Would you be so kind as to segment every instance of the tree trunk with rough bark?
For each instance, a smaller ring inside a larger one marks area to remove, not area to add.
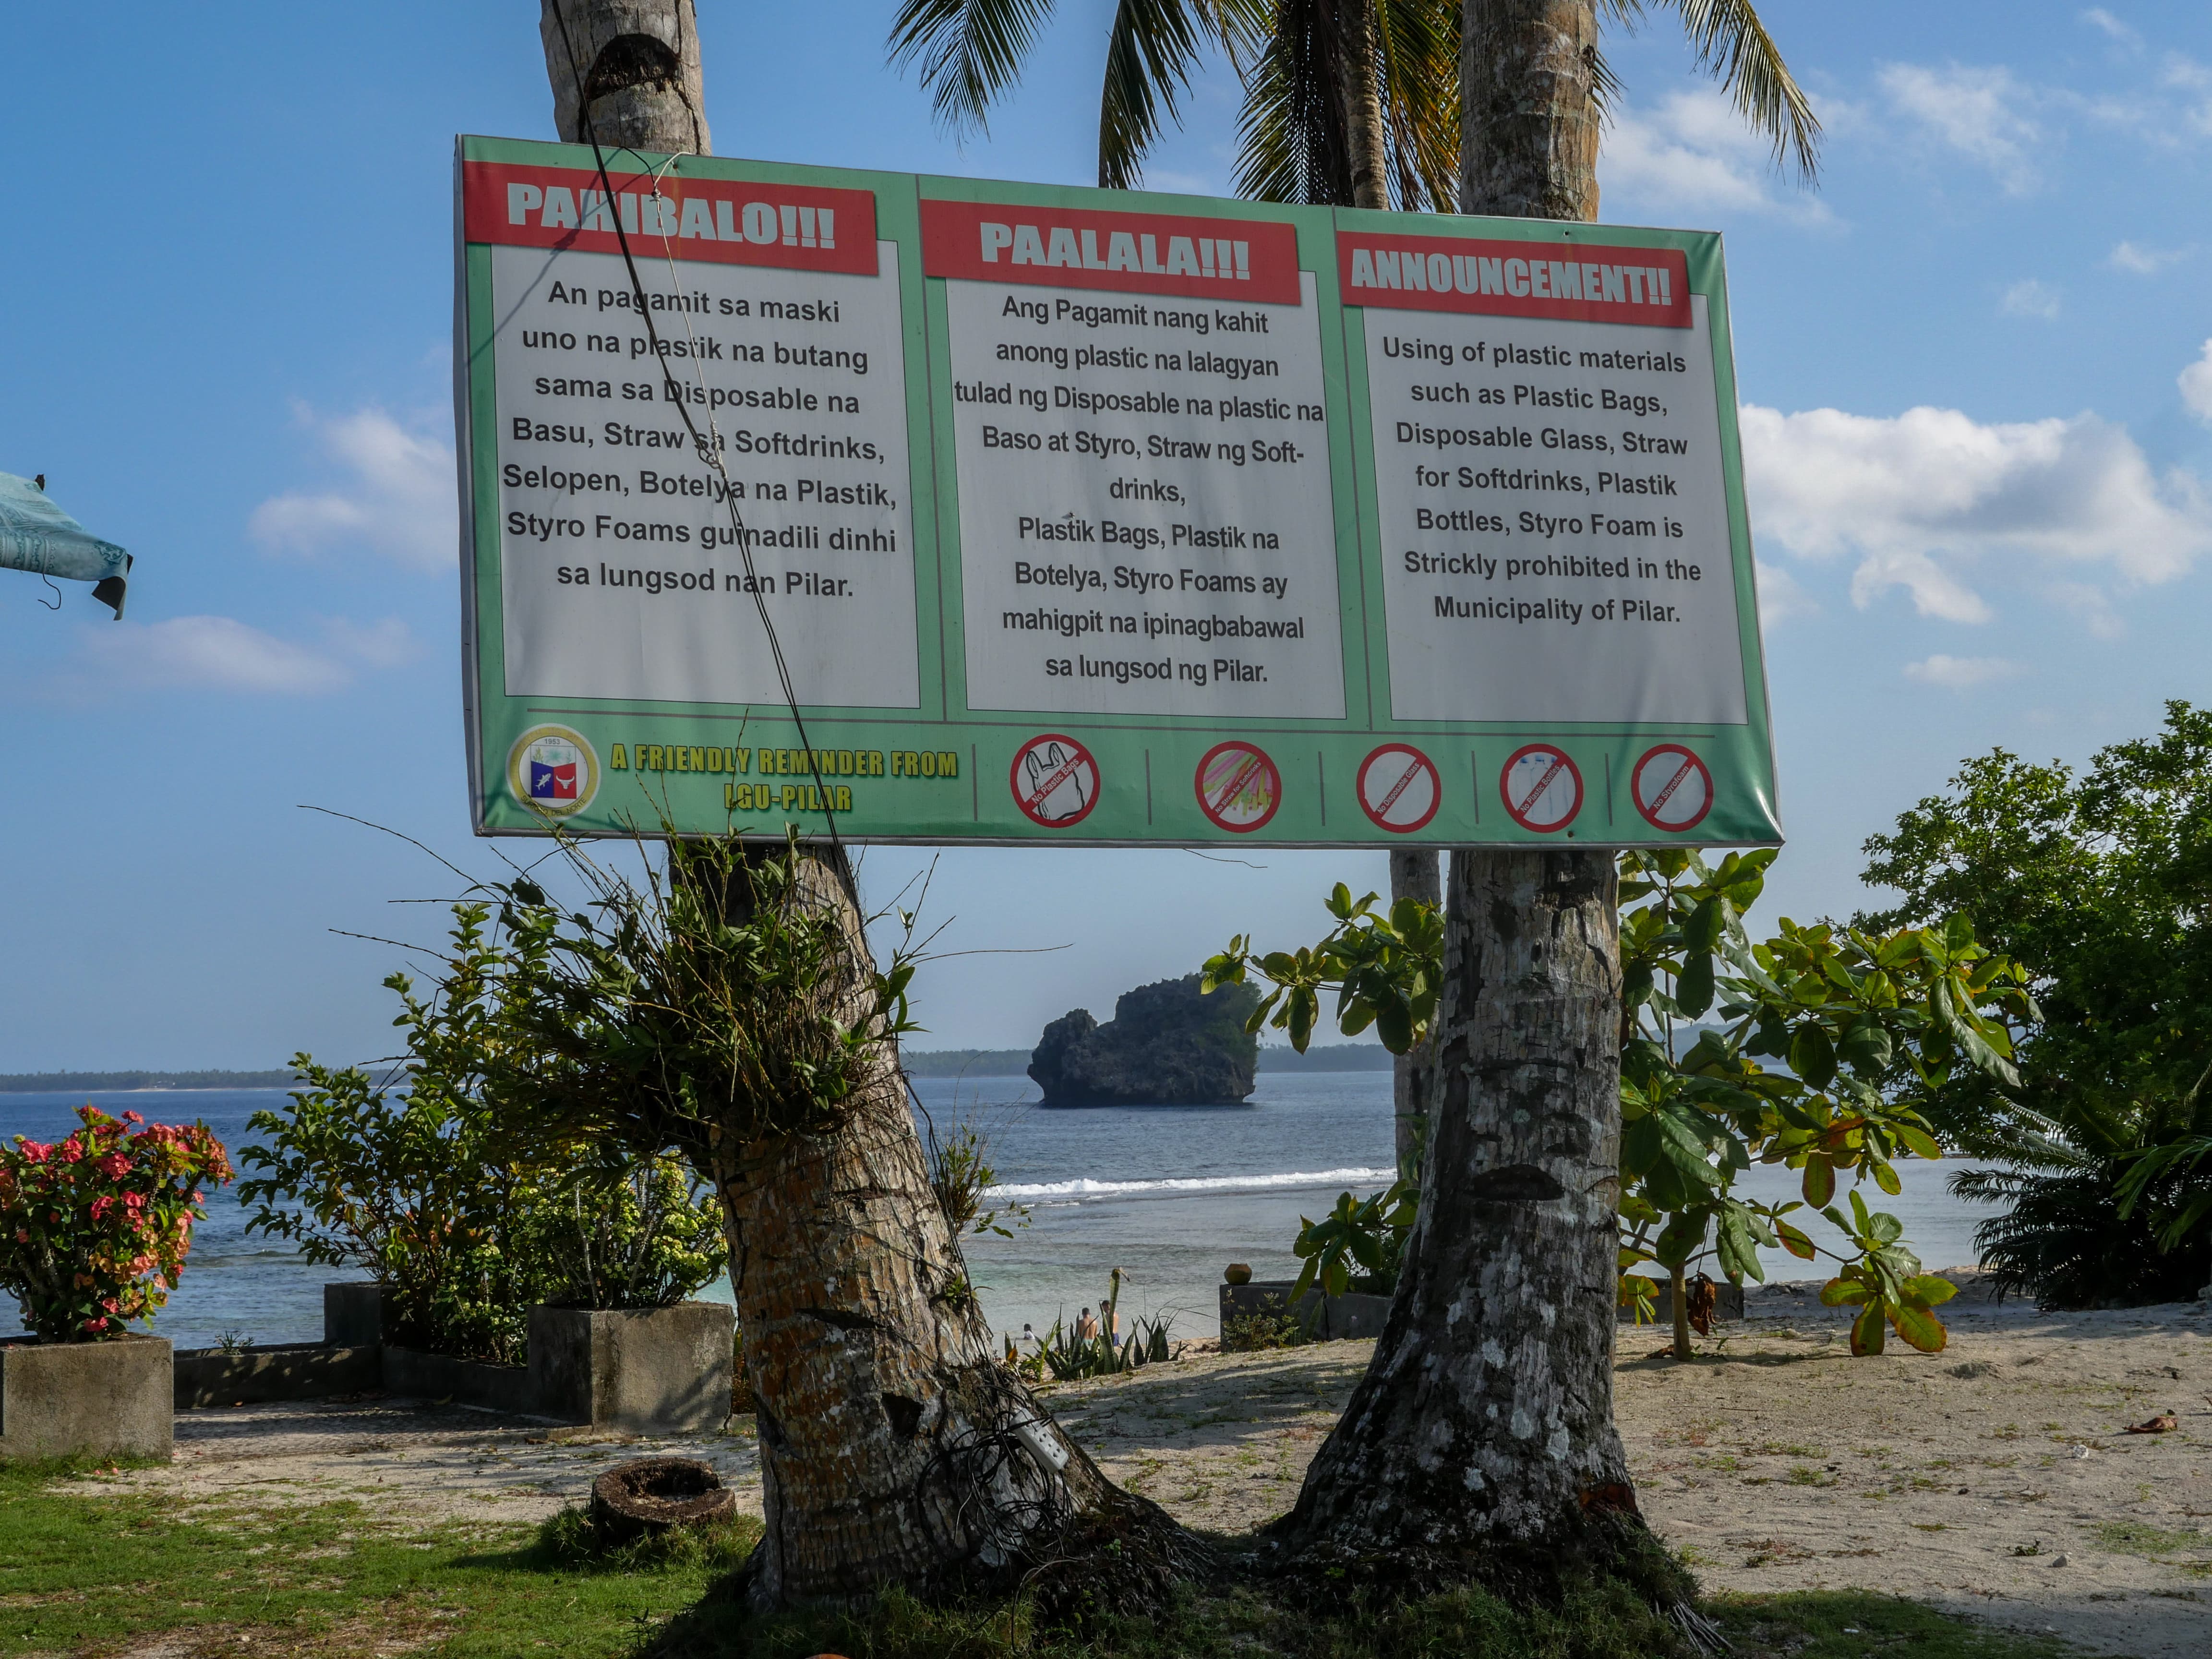
[[[1042,1606],[1139,1611],[1164,1604],[1174,1580],[1204,1569],[1209,1552],[1156,1506],[1112,1485],[994,1355],[955,1233],[933,1194],[893,1042],[885,1042],[835,1128],[820,1134],[714,1145],[711,1173],[724,1207],[732,1285],[760,1431],[767,1532],[748,1562],[748,1601],[758,1610],[882,1589],[1030,1588]],[[708,152],[700,58],[691,0],[544,0],[540,27],[561,137],[663,153]],[[801,846],[803,902],[835,911],[856,965],[872,961],[849,867],[840,848],[813,842]],[[782,857],[780,843],[748,856]]]
[[[1382,112],[1378,70],[1376,0],[1338,0],[1337,23],[1340,34],[1337,54],[1343,70],[1340,87],[1351,185],[1351,205],[1363,209],[1388,210],[1387,135]]]
[[[1435,1043],[1433,1033],[1403,1055],[1394,1056],[1394,1116],[1396,1166],[1401,1178],[1417,1179],[1426,1116],[1430,1111],[1435,1079]],[[1394,849],[1389,855],[1391,901],[1408,896],[1434,907],[1442,903],[1440,854],[1431,848]]]
[[[840,1124],[830,1133],[730,1147],[715,1158],[731,1249],[731,1274],[759,1422],[767,1529],[750,1565],[749,1597],[758,1608],[864,1592],[893,1583],[932,1591],[960,1583],[1005,1589],[1024,1578],[1048,1605],[1090,1599],[1133,1611],[1164,1601],[1174,1579],[1203,1569],[1206,1552],[1153,1504],[1112,1486],[995,1356],[956,1237],[933,1193],[893,1046],[886,1042]],[[806,902],[837,909],[857,952],[867,948],[842,853],[817,843],[804,849]]]
[[[1355,1577],[1417,1586],[1471,1577],[1510,1589],[1540,1588],[1579,1564],[1602,1568],[1635,1549],[1635,1502],[1611,1410],[1619,1128],[1617,877],[1608,852],[1456,853],[1452,863],[1435,1096],[1418,1221],[1406,1248],[1406,1268],[1371,1365],[1313,1466],[1285,1530],[1304,1554],[1341,1564]]]
[[[541,37],[554,103],[556,130],[564,142],[582,143],[592,137],[609,149],[624,147],[663,154],[710,153],[709,129],[703,112],[702,72],[694,0],[541,0]],[[588,136],[582,116],[586,106],[591,118]]]
[[[1597,161],[1601,119],[1594,94],[1597,26],[1594,0],[1465,0],[1462,14],[1462,120],[1461,204],[1462,212],[1593,222],[1598,215]]]
[[[1453,853],[1446,915],[1446,960],[1419,1220],[1407,1243],[1396,1298],[1369,1371],[1314,1465],[1284,1533],[1302,1552],[1359,1565],[1369,1576],[1423,1583],[1469,1576],[1508,1588],[1540,1587],[1578,1567],[1631,1572],[1678,1604],[1680,1582],[1648,1548],[1612,1413],[1619,1182],[1620,981],[1615,860],[1606,850],[1462,849]],[[1462,211],[1589,221],[1598,210],[1593,0],[1464,0],[1462,60]]]

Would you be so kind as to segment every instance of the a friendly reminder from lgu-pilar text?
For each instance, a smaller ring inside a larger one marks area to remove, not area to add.
[[[1387,618],[1392,713],[1399,719],[1741,724],[1746,718],[1746,692],[1707,301],[1689,290],[1684,255],[1674,249],[1345,234],[1339,236],[1343,301],[1363,308]]]
[[[608,195],[589,171],[507,167],[471,191],[471,210],[497,216],[491,257],[506,690],[507,694],[750,704],[785,700],[760,613],[767,609],[799,702],[912,708],[920,703],[907,404],[896,246],[875,240],[872,197],[864,191],[678,179]],[[614,247],[617,220],[630,239],[639,283]],[[721,461],[719,471],[696,447],[693,427]]]
[[[922,206],[927,270],[945,282],[969,707],[1024,711],[1340,718],[1344,710],[1337,560],[1315,278],[1298,270],[1296,234],[1289,225],[1150,214],[927,201]]]

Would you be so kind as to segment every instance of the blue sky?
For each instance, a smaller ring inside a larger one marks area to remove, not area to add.
[[[15,231],[0,269],[0,471],[46,474],[58,501],[138,556],[128,622],[112,624],[76,584],[52,613],[35,580],[0,574],[1,1068],[274,1065],[301,1047],[339,1058],[386,1052],[392,949],[343,934],[429,939],[455,881],[420,850],[301,804],[389,825],[472,872],[495,869],[492,847],[469,836],[462,766],[449,387],[452,135],[553,136],[532,4],[386,3],[374,7],[125,4],[23,13],[10,24],[13,60],[40,66],[0,104]],[[1766,3],[1760,9],[1828,125],[1821,187],[1801,192],[1770,170],[1662,17],[1608,48],[1628,90],[1601,163],[1606,219],[1724,231],[1790,843],[1771,888],[1772,914],[1844,913],[1860,902],[1858,843],[1991,745],[2069,760],[2155,725],[2164,699],[2212,697],[2206,565],[2212,558],[2212,13],[2200,4]],[[948,927],[921,987],[927,1046],[1028,1045],[1045,1018],[1192,966],[1236,930],[1280,943],[1315,933],[1327,884],[1382,884],[1380,855],[1272,854],[1235,863],[1182,853],[974,850],[936,859],[928,913]],[[708,112],[720,154],[1077,183],[1093,179],[1097,76],[1110,0],[1064,0],[1018,97],[964,148],[934,129],[921,93],[882,63],[889,3],[744,7],[702,0]],[[1147,174],[1154,187],[1225,192],[1232,167],[1236,86],[1217,65]],[[885,899],[930,862],[910,850],[876,849],[864,866],[870,895]]]

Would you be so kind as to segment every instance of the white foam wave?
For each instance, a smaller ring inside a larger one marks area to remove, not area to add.
[[[991,1201],[1064,1200],[1199,1193],[1221,1193],[1384,1183],[1395,1179],[1395,1170],[1351,1167],[1328,1170],[1204,1177],[1120,1181],[1103,1181],[1080,1177],[1060,1182],[1003,1184],[989,1189],[988,1196]]]

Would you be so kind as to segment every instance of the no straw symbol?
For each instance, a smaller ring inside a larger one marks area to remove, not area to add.
[[[1583,799],[1583,784],[1578,769],[1564,750],[1547,744],[1525,745],[1508,759],[1500,774],[1500,791],[1507,813],[1522,828],[1541,833],[1564,829],[1579,813]]]
[[[1441,801],[1441,784],[1437,768],[1425,753],[1405,744],[1387,744],[1376,749],[1362,763],[1357,778],[1357,792],[1363,811],[1380,828],[1393,834],[1408,834],[1422,829],[1434,817]]]
[[[1259,830],[1272,819],[1281,802],[1283,789],[1279,771],[1266,752],[1248,743],[1233,741],[1222,743],[1207,751],[1197,766],[1194,786],[1202,813],[1215,825],[1231,833],[1248,833]]]
[[[1631,778],[1632,797],[1639,813],[1653,828],[1677,833],[1694,828],[1707,815],[1714,801],[1714,789],[1711,773],[1704,762],[1690,749],[1677,744],[1664,744],[1649,750],[1637,762]]]
[[[1018,806],[1033,823],[1050,829],[1067,828],[1083,820],[1095,806],[1099,789],[1097,761],[1082,744],[1062,734],[1047,733],[1032,738],[1016,753],[1010,771],[1010,787]]]

